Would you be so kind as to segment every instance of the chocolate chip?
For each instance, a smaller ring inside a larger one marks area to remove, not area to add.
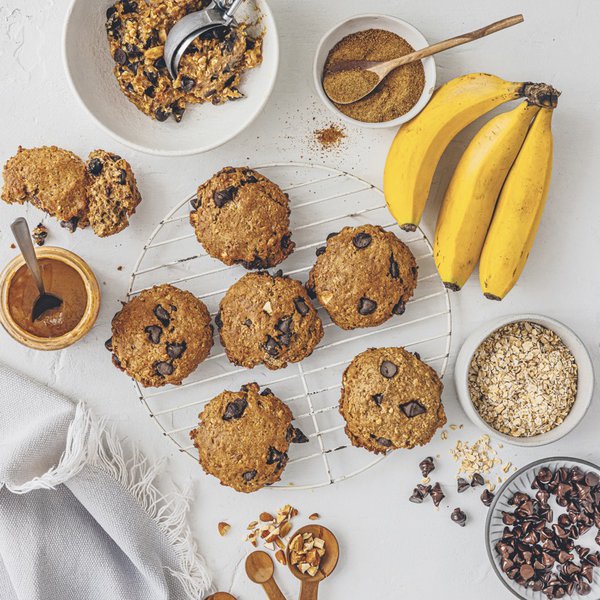
[[[103,169],[103,164],[101,160],[97,158],[94,158],[89,161],[87,166],[87,170],[91,175],[96,176],[100,175]]]
[[[247,327],[251,327],[252,325],[252,321],[249,319],[245,319],[245,322],[244,320],[243,325]]]
[[[392,313],[396,315],[400,315],[404,314],[406,307],[405,303],[402,299],[398,301],[398,303],[392,308]]]
[[[113,57],[116,63],[121,65],[125,65],[127,61],[127,56],[123,49],[119,47],[116,50]]]
[[[268,396],[273,395],[272,391],[271,389],[267,387],[268,388],[264,388],[260,393],[261,396]]]
[[[600,477],[597,473],[593,472],[588,472],[585,476],[585,481],[586,485],[593,487],[598,485],[600,482]]]
[[[464,527],[466,523],[467,518],[465,513],[459,508],[455,508],[452,513],[451,516],[451,520],[456,523],[462,527]]]
[[[222,418],[225,421],[229,421],[233,419],[238,419],[242,417],[248,405],[248,403],[245,397],[239,397],[234,400],[228,403]]]
[[[152,71],[144,70],[144,75],[147,80],[155,87],[158,83],[158,75],[157,73]]]
[[[402,411],[408,418],[412,418],[425,413],[426,409],[423,405],[416,400],[412,400],[399,406]]]
[[[116,354],[113,353],[111,357],[112,363],[118,368],[123,371],[124,370],[119,359]]]
[[[124,14],[129,14],[134,12],[137,11],[138,6],[137,2],[128,0],[122,0],[122,9]]]
[[[187,346],[185,342],[178,343],[174,342],[175,343],[168,343],[166,348],[167,354],[171,359],[178,359],[183,355],[187,348]]]
[[[119,175],[117,180],[120,185],[125,185],[127,182],[127,172],[123,169],[119,169]]]
[[[419,484],[418,484],[416,489],[421,493],[424,498],[426,498],[430,494],[432,487],[431,485]]]
[[[381,437],[376,437],[376,442],[380,445],[387,448],[391,447],[393,445],[391,440],[387,438]]]
[[[151,85],[151,86],[146,87],[144,90],[144,95],[145,95],[150,98],[154,98],[155,94],[155,87]]]
[[[300,444],[309,442],[308,438],[301,430],[290,425],[286,433],[286,438],[288,442],[293,443],[300,443]]]
[[[281,319],[280,319],[276,325],[277,326],[275,326],[277,330],[283,333],[289,333],[291,330],[292,321],[292,317],[285,317]]]
[[[372,314],[377,308],[377,303],[374,301],[366,297],[362,297],[359,302],[358,307],[358,313],[364,316]]]
[[[145,331],[148,336],[148,339],[154,344],[159,344],[163,331],[159,326],[156,325],[146,326]]]
[[[520,574],[523,579],[528,580],[532,578],[534,576],[535,572],[532,566],[528,564],[525,564],[520,567]]]
[[[294,303],[296,310],[301,314],[299,315],[305,316],[309,314],[310,310],[307,304],[303,298],[301,297],[297,297],[294,299]]]
[[[70,233],[74,233],[77,228],[79,220],[79,217],[74,217],[68,220],[60,222],[60,226],[68,230]]]
[[[332,232],[328,234],[326,238],[327,241],[334,237],[338,235],[339,232]]]
[[[419,489],[415,488],[413,491],[413,494],[409,497],[409,501],[415,503],[420,504],[424,501],[424,497],[419,490]]]
[[[281,239],[280,244],[281,248],[285,250],[289,248],[290,247],[291,239],[291,234],[285,234]]]
[[[184,92],[188,93],[195,87],[196,83],[197,82],[193,79],[188,77],[182,76],[181,83],[181,87]]]
[[[389,261],[389,273],[391,277],[395,279],[399,278],[399,267],[393,256],[393,254],[390,254]]]
[[[485,482],[483,478],[480,473],[474,473],[472,477],[471,486],[474,487],[479,486],[483,486]]]
[[[215,204],[217,208],[221,208],[227,203],[233,200],[237,189],[235,186],[231,186],[223,190],[215,191],[213,194],[213,199]]]
[[[160,361],[155,364],[155,369],[156,373],[162,376],[169,376],[174,372],[174,368],[172,364],[164,361]]]
[[[431,490],[431,494],[432,500],[435,506],[438,507],[445,496],[439,483],[440,482],[436,482]]]
[[[393,378],[398,372],[398,367],[390,361],[386,360],[381,363],[380,368],[380,372],[383,377],[389,379]]]
[[[326,252],[326,247],[324,246],[322,246],[317,248],[315,253],[317,257],[320,256]]]
[[[433,457],[429,456],[424,459],[419,463],[419,467],[424,478],[428,477],[429,474],[434,470],[435,470],[435,466]]]
[[[223,324],[222,318],[220,312],[218,312],[215,316],[215,323],[217,327],[220,331],[221,328],[222,330]]]
[[[113,339],[112,337],[107,340],[106,340],[104,344],[106,349],[111,352],[113,351]]]
[[[266,463],[270,465],[271,464],[276,464],[276,470],[279,470],[284,467],[287,462],[288,457],[286,453],[278,450],[273,447],[269,447]]]
[[[352,241],[355,248],[359,249],[363,249],[369,246],[372,240],[372,236],[368,233],[360,232],[354,236]]]
[[[278,341],[282,346],[289,347],[289,346],[291,342],[291,332],[290,332],[282,334],[278,337]]]
[[[494,498],[494,494],[487,489],[485,489],[482,493],[480,497],[481,500],[484,505],[488,507],[492,505],[491,504]]]
[[[249,482],[253,480],[256,476],[258,471],[254,470],[250,470],[248,471],[247,471],[242,474],[242,478],[247,482]]]
[[[268,335],[266,341],[263,346],[264,349],[270,356],[275,357],[279,354],[278,345],[276,340]]]
[[[163,306],[159,304],[154,309],[154,314],[164,327],[168,327],[170,323],[170,318],[169,314]]]
[[[177,123],[181,122],[182,119],[185,112],[185,106],[177,103],[173,103],[170,108],[171,108],[174,118]]]
[[[382,393],[378,393],[371,396],[372,399],[377,406],[381,406],[382,401],[383,399],[383,395]]]
[[[113,5],[106,10],[106,18],[109,19],[117,12],[115,7]]]
[[[471,487],[467,480],[461,477],[460,476],[457,480],[457,489],[458,493],[462,493]]]

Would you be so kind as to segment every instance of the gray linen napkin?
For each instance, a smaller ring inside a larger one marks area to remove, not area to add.
[[[158,465],[150,466],[137,451],[127,460],[124,449],[102,423],[94,420],[83,405],[77,405],[53,391],[0,364],[0,599],[8,600],[198,600],[210,589],[210,582],[185,520],[189,500],[183,495],[163,496],[153,484]]]

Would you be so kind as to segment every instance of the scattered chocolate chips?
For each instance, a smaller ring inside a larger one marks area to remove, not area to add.
[[[310,310],[307,304],[303,298],[301,297],[296,297],[294,300],[294,304],[296,308],[297,311],[303,316],[305,316],[309,314]]]
[[[160,361],[155,364],[155,370],[158,375],[165,376],[169,376],[174,372],[174,368],[172,364],[164,361]]]
[[[288,457],[286,453],[280,451],[273,447],[269,447],[266,463],[270,465],[271,464],[276,464],[276,470],[279,470],[284,467],[287,462]]]
[[[146,326],[144,331],[148,335],[148,339],[154,344],[159,344],[163,331],[159,326],[156,325]]]
[[[389,265],[389,273],[391,277],[395,279],[399,278],[399,267],[393,256],[393,254],[390,254]]]
[[[250,470],[248,471],[247,471],[242,474],[242,478],[247,482],[249,482],[253,480],[256,476],[258,471],[254,470]]]
[[[242,417],[248,405],[248,403],[245,397],[239,397],[232,401],[227,404],[225,411],[222,417],[223,420],[228,421],[234,419],[238,419]]]
[[[48,229],[40,222],[34,229],[32,233],[32,237],[37,246],[42,246],[45,244],[48,234]]]
[[[467,518],[465,513],[459,508],[458,507],[453,510],[453,511],[451,515],[451,520],[456,523],[462,527],[464,527],[466,523]]]
[[[101,160],[97,158],[94,158],[88,162],[87,166],[87,170],[91,175],[96,176],[100,175],[103,169],[103,164]]]
[[[276,325],[275,328],[282,333],[287,334],[285,333],[290,333],[291,329],[292,321],[292,317],[285,317],[281,319],[280,319]]]
[[[104,345],[107,350],[111,352],[113,351],[113,338],[111,337],[105,341]]]
[[[339,232],[331,232],[327,235],[326,239],[327,241],[334,237],[338,235]]]
[[[465,478],[459,477],[457,480],[457,489],[458,493],[462,493],[471,487],[469,483]]]
[[[215,316],[215,323],[217,327],[219,330],[222,329],[223,325],[222,318],[220,312],[218,312]]]
[[[435,466],[433,457],[429,456],[424,459],[419,463],[419,467],[424,478],[428,477],[431,472],[435,470]]]
[[[315,253],[317,257],[320,256],[326,252],[326,247],[324,246],[322,246],[317,248]]]
[[[171,114],[171,112],[160,107],[156,109],[155,113],[155,117],[157,121],[162,122],[166,121],[168,119]],[[192,200],[192,205],[195,210],[198,206],[194,206],[195,199]]]
[[[413,494],[409,497],[409,501],[415,503],[421,504],[424,500],[424,497],[417,487],[413,490]]]
[[[271,336],[267,335],[266,341],[263,345],[264,350],[266,351],[269,356],[276,357],[279,353],[279,349],[277,341],[273,338]]]
[[[473,474],[471,484],[472,487],[481,486],[483,486],[485,482],[483,478],[480,473],[477,472]]]
[[[431,494],[432,500],[435,506],[438,507],[445,496],[439,483],[440,482],[436,482],[431,490]]]
[[[406,403],[398,405],[407,418],[413,418],[426,412],[426,408],[420,403],[416,400],[412,400]]]
[[[371,244],[372,239],[372,235],[362,232],[360,232],[354,236],[352,241],[355,248],[359,249],[363,249],[367,247]]]
[[[127,61],[127,56],[125,52],[122,48],[118,47],[116,50],[113,57],[116,63],[120,65],[125,65]]]
[[[272,391],[271,389],[267,387],[268,388],[264,388],[260,393],[261,396],[268,396],[273,395]]]
[[[362,297],[359,301],[358,307],[358,311],[360,315],[366,316],[372,314],[377,308],[377,303],[373,300],[366,297]]]
[[[182,76],[181,81],[181,87],[184,92],[189,93],[196,85],[196,81],[193,79],[188,77]]]
[[[181,357],[186,350],[187,346],[185,342],[178,343],[174,342],[172,343],[168,343],[166,348],[167,354],[171,359],[177,359]]]
[[[213,200],[217,208],[221,208],[227,203],[233,200],[235,195],[236,190],[236,186],[231,186],[223,190],[215,191],[213,194]]]
[[[394,377],[398,373],[398,368],[395,364],[390,361],[385,361],[381,362],[380,368],[380,372],[383,377],[390,379]]]
[[[406,304],[403,300],[399,300],[397,304],[393,306],[392,313],[396,315],[400,315],[404,314],[406,308]]]
[[[372,399],[377,406],[381,406],[382,401],[383,399],[383,395],[382,393],[378,393],[371,396]]]
[[[482,502],[486,507],[490,506],[494,498],[494,494],[487,489],[485,489],[482,493],[480,497],[480,498]]]
[[[164,327],[168,327],[170,323],[170,317],[168,312],[163,306],[159,304],[154,309],[154,314]]]
[[[74,217],[68,220],[60,222],[60,226],[68,230],[70,233],[74,233],[77,228],[79,220],[79,217]]]
[[[308,438],[301,430],[290,425],[286,433],[286,438],[288,442],[293,443],[300,443],[300,444],[309,442]]]
[[[381,437],[376,437],[375,439],[378,444],[386,448],[388,448],[392,446],[393,445],[391,440],[387,438]]]

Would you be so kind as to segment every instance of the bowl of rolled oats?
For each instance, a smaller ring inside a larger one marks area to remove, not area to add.
[[[541,315],[526,314],[503,317],[481,327],[468,337],[458,355],[455,370],[455,381],[461,406],[473,423],[491,435],[513,445],[526,446],[540,446],[554,442],[572,431],[583,419],[591,402],[594,384],[593,366],[588,351],[576,334],[562,323]]]
[[[139,151],[162,156],[186,156],[207,151],[226,143],[250,125],[263,109],[274,87],[279,61],[279,45],[276,25],[266,0],[245,0],[236,13],[236,25],[226,28],[216,28],[194,39],[181,60],[176,79],[171,79],[164,58],[164,46],[169,30],[187,13],[194,12],[209,4],[207,0],[104,0],[94,1],[72,0],[67,16],[63,37],[63,56],[67,78],[75,95],[99,126],[120,142]]]

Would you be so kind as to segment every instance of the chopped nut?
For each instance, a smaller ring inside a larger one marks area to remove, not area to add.
[[[272,306],[270,302],[271,301],[267,301],[264,305],[262,310],[268,314],[271,315],[273,312]]]
[[[283,521],[280,526],[279,529],[279,534],[281,537],[285,537],[291,530],[292,525],[291,525],[290,521]]]
[[[320,538],[315,538],[311,532],[307,532],[294,536],[290,543],[290,563],[295,566],[303,573],[307,573],[312,576],[318,573],[320,564],[322,559],[325,554],[325,542]]]
[[[227,534],[231,527],[228,523],[224,522],[219,522],[218,525],[218,531],[221,536],[223,536]]]
[[[321,516],[317,513],[313,513],[308,517],[310,521],[311,520],[318,520],[320,517]]]
[[[320,299],[323,305],[324,303],[324,305],[329,303],[333,297],[333,292],[326,290],[321,293]]]
[[[247,529],[250,530],[254,529],[258,524],[258,521],[253,521],[248,524]]]
[[[259,519],[261,522],[265,522],[274,521],[274,518],[270,513],[266,512],[262,512],[259,517]]]
[[[275,554],[275,557],[278,562],[283,565],[287,565],[287,562],[285,554],[283,550],[279,549]]]

